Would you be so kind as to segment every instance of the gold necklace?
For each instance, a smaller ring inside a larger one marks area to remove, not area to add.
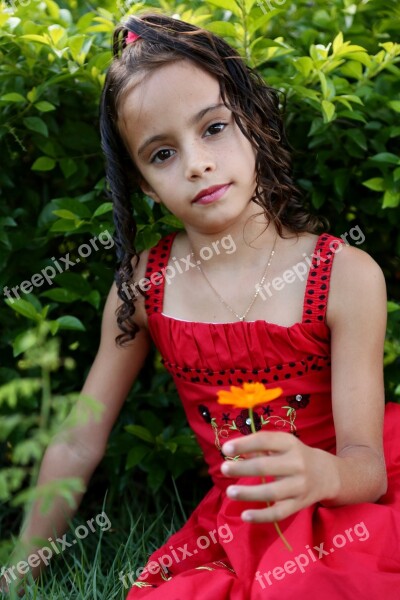
[[[277,238],[277,234],[276,234],[273,246],[262,278],[258,285],[256,287],[256,293],[252,299],[250,304],[245,312],[242,316],[239,316],[233,309],[220,295],[208,279],[200,266],[200,261],[196,261],[196,265],[206,280],[209,285],[221,301],[240,321],[244,321],[246,316],[252,307],[264,283],[267,271],[271,263],[273,257],[275,253],[275,249]],[[191,255],[194,259],[194,253],[192,250]]]

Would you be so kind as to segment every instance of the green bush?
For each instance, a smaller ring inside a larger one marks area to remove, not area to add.
[[[7,503],[24,499],[44,448],[61,419],[60,398],[69,406],[82,385],[97,349],[103,303],[113,279],[115,260],[110,241],[113,230],[110,205],[105,194],[104,173],[98,130],[98,101],[110,57],[111,32],[122,14],[158,9],[214,31],[238,49],[250,65],[257,68],[269,84],[287,93],[285,120],[294,155],[294,173],[308,205],[330,219],[332,233],[339,236],[357,226],[365,235],[364,248],[378,261],[386,275],[390,302],[385,357],[386,398],[397,401],[400,391],[398,370],[400,351],[400,313],[398,304],[400,235],[399,230],[400,174],[399,142],[400,84],[400,45],[395,43],[400,29],[400,12],[396,0],[348,0],[283,2],[274,0],[209,0],[205,2],[106,2],[94,9],[74,0],[56,3],[52,0],[24,2],[25,7],[16,2],[0,5],[0,146],[2,165],[0,176],[0,284],[3,289],[23,285],[17,302],[11,291],[1,310],[0,441],[3,451],[0,466],[0,499]],[[168,473],[176,477],[199,463],[199,450],[188,429],[171,378],[161,365],[158,353],[153,351],[133,388],[114,431],[102,467],[110,486],[110,498],[122,493],[132,480],[132,470],[140,467],[153,491],[159,489]],[[163,207],[136,195],[131,199],[138,225],[137,250],[151,247],[164,235],[181,224]],[[52,356],[52,368],[31,353],[38,347]],[[90,251],[85,259],[80,252],[84,244]],[[55,272],[46,282],[39,274]],[[60,273],[56,263],[70,268]]]

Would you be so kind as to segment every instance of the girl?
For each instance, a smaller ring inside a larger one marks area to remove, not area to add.
[[[396,432],[400,430],[400,406],[384,406],[382,355],[386,321],[385,282],[380,268],[368,255],[321,229],[326,226],[302,207],[291,174],[277,96],[228,44],[209,32],[174,18],[149,13],[129,18],[114,34],[114,59],[107,76],[101,103],[101,133],[113,203],[120,266],[105,306],[100,347],[82,391],[101,402],[105,409],[100,423],[91,422],[74,429],[71,436],[49,447],[43,462],[39,484],[56,477],[81,476],[86,484],[104,452],[109,433],[153,341],[175,382],[190,423],[203,450],[214,485],[181,529],[150,557],[146,565],[121,575],[121,582],[132,584],[126,599],[179,600],[212,598],[216,600],[309,599],[316,591],[328,599],[399,598],[400,455]],[[130,205],[131,191],[140,190],[180,219],[185,229],[164,236],[156,246],[138,255],[134,247],[136,228]],[[283,390],[281,396],[250,410],[218,405],[216,392],[252,383]],[[51,536],[50,522],[60,532],[72,510],[60,502],[46,518],[35,508],[24,537]],[[284,545],[273,525],[277,521],[291,549]]]

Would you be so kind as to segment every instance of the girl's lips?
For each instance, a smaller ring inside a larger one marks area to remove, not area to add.
[[[232,184],[228,184],[224,186],[223,186],[210,194],[205,195],[200,198],[196,201],[195,200],[194,204],[208,204],[213,202],[221,198],[230,186]]]

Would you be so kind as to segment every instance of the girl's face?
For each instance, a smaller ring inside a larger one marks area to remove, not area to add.
[[[257,206],[249,200],[255,191],[256,179],[255,164],[256,152],[235,122],[232,113],[222,102],[218,80],[187,59],[159,67],[131,89],[120,104],[119,128],[131,155],[141,175],[140,185],[143,192],[158,203],[162,203],[184,223],[186,230],[192,229],[204,233],[222,232],[233,224],[244,223]],[[221,197],[211,203],[203,204],[192,201],[199,192],[212,186],[226,185],[230,185]]]

